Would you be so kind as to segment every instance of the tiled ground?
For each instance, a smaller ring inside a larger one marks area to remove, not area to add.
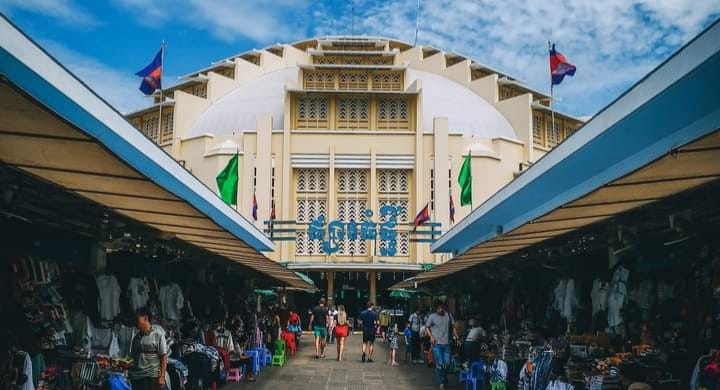
[[[306,334],[302,338],[300,347],[296,356],[288,361],[284,367],[266,367],[257,378],[256,383],[232,383],[224,386],[223,389],[236,390],[243,388],[252,388],[256,390],[296,390],[300,389],[323,390],[421,390],[439,388],[434,383],[434,371],[422,364],[403,364],[402,359],[404,354],[402,347],[399,351],[401,365],[395,367],[387,365],[387,347],[381,343],[376,343],[376,355],[373,363],[364,363],[360,362],[361,352],[361,335],[353,335],[348,338],[346,346],[345,361],[339,362],[335,361],[336,352],[334,344],[329,345],[326,351],[327,359],[315,360],[312,335]],[[451,388],[457,388],[457,381],[451,376]]]

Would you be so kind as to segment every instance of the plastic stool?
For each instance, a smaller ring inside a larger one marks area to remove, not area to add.
[[[242,376],[240,368],[232,368],[228,370],[226,378],[228,382],[233,381],[239,382],[242,380]]]
[[[263,348],[263,353],[264,363],[266,366],[272,364],[272,354],[269,349],[265,348]]]
[[[273,355],[272,360],[272,366],[283,366],[285,363],[285,354],[283,353],[284,354],[279,354]]]
[[[260,362],[259,353],[261,353],[257,350],[247,350],[249,351],[245,351],[245,355],[249,356],[253,358],[253,365],[252,369],[254,374],[258,374],[260,371]]]

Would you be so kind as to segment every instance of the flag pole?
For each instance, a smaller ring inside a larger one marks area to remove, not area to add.
[[[550,91],[551,95],[550,105],[551,113],[551,120],[552,126],[551,130],[554,137],[556,127],[555,122],[554,100],[554,92],[552,76],[552,69],[549,61],[551,81]],[[552,47],[550,41],[548,41],[548,53],[550,53]]]
[[[158,144],[160,144],[162,140],[162,115],[163,93],[163,80],[162,82],[164,71],[164,65],[165,67],[164,61],[165,49],[166,45],[164,39],[161,43],[161,63],[160,82],[159,95],[160,93],[159,105],[159,109],[158,132]]]
[[[419,29],[420,9],[420,0],[417,0],[416,17],[416,23],[415,34],[414,45],[412,46],[417,46],[418,37]]]

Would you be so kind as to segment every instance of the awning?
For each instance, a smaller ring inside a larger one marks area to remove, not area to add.
[[[451,252],[457,256],[448,262],[394,286],[400,288],[421,284],[518,251],[525,248],[720,178],[720,100],[716,97],[720,86],[720,23],[716,22],[597,115],[581,129],[461,221],[431,247],[434,252]]]
[[[311,287],[293,273],[259,252],[273,250],[273,243],[251,223],[221,201],[217,195],[181,166],[174,159],[133,127],[112,107],[3,17],[0,17],[0,159],[30,174],[41,178],[179,239],[261,272],[285,285],[302,288]]]

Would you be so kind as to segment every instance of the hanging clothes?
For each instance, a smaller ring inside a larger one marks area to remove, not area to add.
[[[627,302],[628,298],[627,284],[629,277],[629,270],[620,265],[614,273],[610,284],[610,288],[608,298],[608,325],[611,327],[615,327],[623,324],[624,320],[622,314],[622,310]]]
[[[92,347],[92,343],[94,332],[93,333],[94,328],[89,317],[82,312],[79,311],[71,313],[70,318],[71,325],[74,331],[73,336],[73,345],[83,349],[86,351],[90,351]]]
[[[96,282],[99,293],[99,299],[98,306],[100,314],[100,318],[105,321],[112,321],[120,312],[120,308],[119,301],[121,293],[121,290],[117,280],[114,275],[98,275],[96,278]]]
[[[145,307],[149,299],[149,286],[148,282],[146,278],[132,277],[129,282],[127,289],[127,294],[130,302],[130,306],[134,312],[140,309]]]
[[[160,306],[161,304],[163,318],[166,320],[176,321],[182,319],[181,311],[184,306],[184,298],[181,289],[177,283],[171,283],[160,288],[159,296]]]
[[[609,284],[597,277],[593,282],[593,287],[591,293],[592,308],[592,312],[593,316],[602,311],[607,310],[608,297],[609,289]]]

